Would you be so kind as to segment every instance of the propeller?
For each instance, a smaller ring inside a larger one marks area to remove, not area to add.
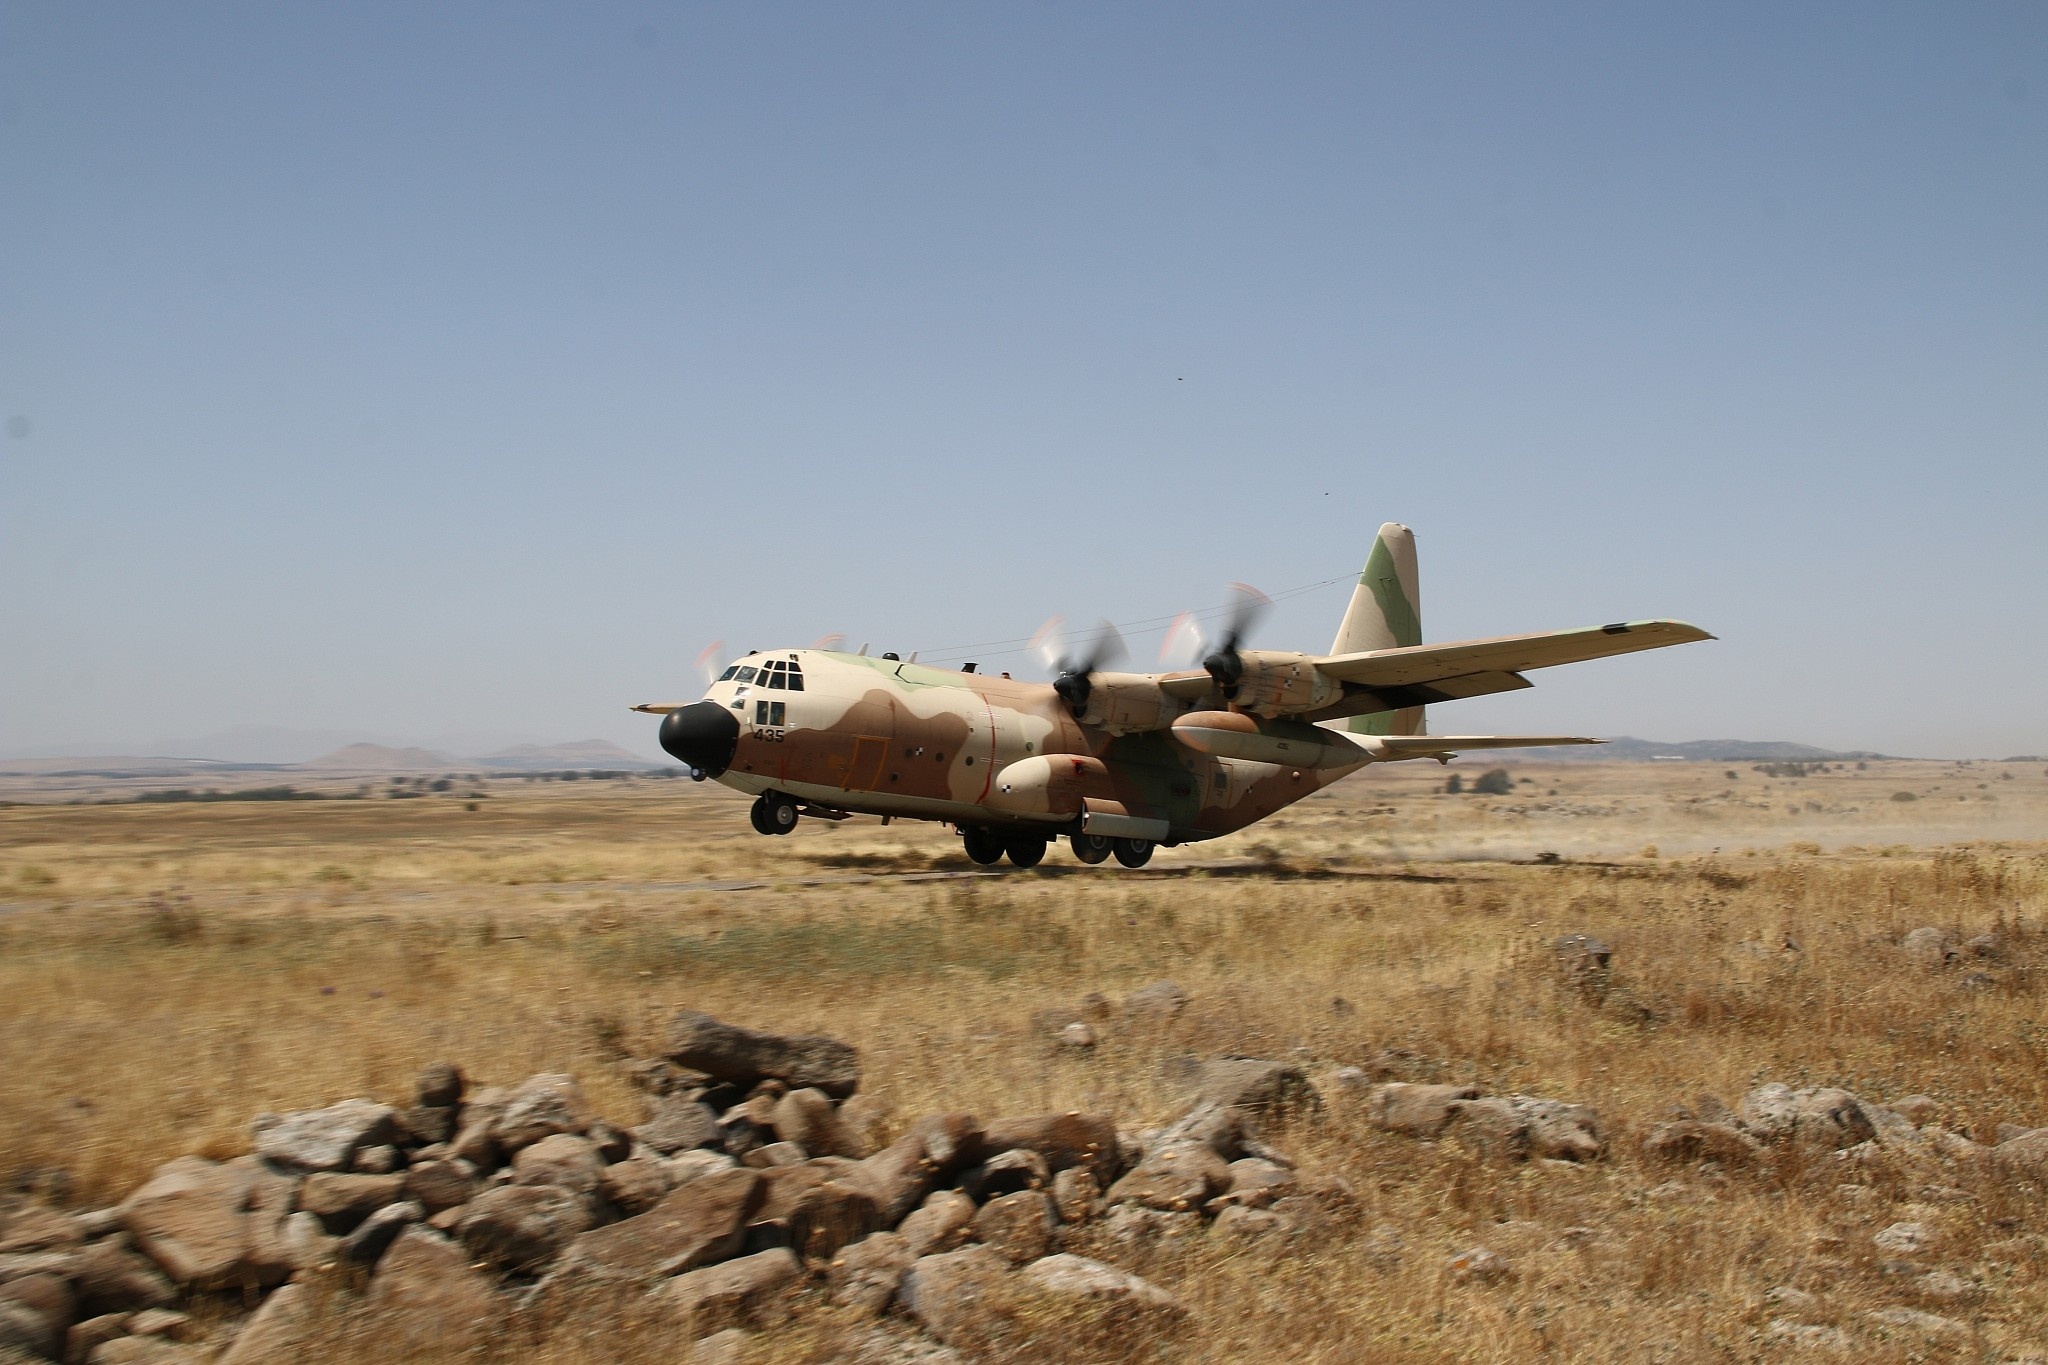
[[[722,639],[713,641],[696,658],[694,666],[703,676],[708,687],[724,671],[724,658],[725,644]]]
[[[1231,597],[1223,630],[1213,649],[1208,649],[1201,664],[1214,680],[1221,695],[1227,700],[1234,700],[1243,672],[1243,661],[1239,651],[1241,644],[1271,603],[1271,599],[1254,587],[1243,583],[1229,584]]]
[[[844,633],[834,632],[825,635],[814,641],[809,647],[814,650],[825,651],[837,651],[841,649],[845,641]]]
[[[1093,688],[1092,675],[1105,666],[1121,660],[1126,653],[1122,637],[1111,622],[1103,620],[1081,653],[1072,652],[1072,640],[1063,649],[1058,643],[1064,618],[1056,616],[1047,621],[1032,638],[1031,646],[1039,655],[1047,670],[1054,674],[1053,688],[1077,718],[1085,712]]]

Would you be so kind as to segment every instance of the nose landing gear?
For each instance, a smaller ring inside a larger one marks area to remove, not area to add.
[[[755,830],[763,835],[787,835],[796,828],[799,817],[797,803],[787,795],[770,791],[757,798],[750,811],[750,820]]]

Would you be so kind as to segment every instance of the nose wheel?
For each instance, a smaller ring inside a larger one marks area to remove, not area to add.
[[[750,811],[750,820],[754,829],[763,835],[787,835],[796,828],[799,818],[797,803],[787,795],[777,792],[769,792],[756,799]]]

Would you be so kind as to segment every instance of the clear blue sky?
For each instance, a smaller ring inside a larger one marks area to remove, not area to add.
[[[4,4],[0,29],[0,751],[188,736],[246,723],[429,738],[459,730],[653,744],[627,702],[694,695],[700,646],[803,644],[831,630],[903,652],[1028,635],[1048,613],[1140,619],[1215,603],[1231,578],[1277,591],[1355,571],[1382,519],[1418,529],[1427,634],[1442,639],[1671,614],[1701,623],[1721,642],[1541,674],[1535,692],[1440,709],[1432,726],[1778,739],[1933,756],[2048,752],[2048,4],[1220,5]],[[1257,643],[1323,649],[1345,600],[1339,585],[1284,602]]]

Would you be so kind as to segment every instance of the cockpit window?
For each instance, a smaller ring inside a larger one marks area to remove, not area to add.
[[[748,666],[739,668],[736,678],[737,682],[743,684],[753,682],[757,671],[754,667]]]
[[[771,689],[784,689],[786,676],[780,665],[772,664],[763,669],[762,680],[765,687]]]
[[[733,679],[739,671],[739,666],[735,664],[727,667],[719,676],[717,681],[721,682]]]
[[[797,666],[792,663],[787,676],[787,690],[798,691],[804,690],[804,682],[803,675]]]

